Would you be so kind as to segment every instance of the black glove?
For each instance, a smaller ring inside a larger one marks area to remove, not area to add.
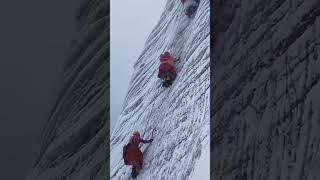
[[[152,139],[148,140],[150,141],[150,143],[154,140]]]

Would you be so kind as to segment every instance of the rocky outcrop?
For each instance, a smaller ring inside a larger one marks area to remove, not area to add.
[[[71,179],[75,180],[104,179],[108,177],[107,169],[109,169],[107,161],[107,148],[109,143],[107,138],[108,130],[106,125],[109,120],[109,106],[107,105],[109,92],[106,83],[109,79],[109,36],[108,29],[109,11],[108,2],[101,0],[91,0],[83,2],[76,16],[79,30],[73,41],[68,60],[65,66],[64,75],[64,85],[47,121],[43,130],[42,145],[39,155],[30,172],[28,179],[33,180],[54,180]]]
[[[320,93],[320,61],[319,57],[320,49],[320,1],[316,0],[299,1],[285,0],[258,0],[254,1],[248,0],[214,0],[213,7],[213,19],[212,24],[214,35],[212,46],[211,88],[212,92],[211,107],[212,128],[211,147],[213,159],[212,166],[212,177],[217,180],[307,180],[320,179]]]

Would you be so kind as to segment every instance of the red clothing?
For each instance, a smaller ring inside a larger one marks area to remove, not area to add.
[[[160,64],[158,74],[158,78],[162,78],[163,74],[168,73],[175,77],[176,75],[176,70],[174,66],[173,65],[173,64],[175,60],[176,59],[172,56],[171,56],[169,52],[165,52],[165,53],[160,55]]]
[[[138,146],[130,144],[129,144],[123,147],[123,155],[124,163],[127,165],[131,165],[137,167],[141,167],[143,164],[143,155]]]
[[[123,147],[123,155],[124,163],[127,165],[131,165],[138,168],[142,167],[143,163],[143,155],[138,146],[141,143],[150,143],[152,142],[151,138],[150,140],[146,140],[142,139],[139,135],[133,135],[130,139],[128,144],[127,145]]]
[[[162,77],[161,75],[165,73],[169,73],[173,75],[174,76],[176,76],[177,72],[176,74],[176,69],[171,65],[168,63],[163,63],[161,64],[160,64],[158,73],[158,77],[160,78]]]
[[[173,65],[173,64],[175,60],[174,56],[173,58],[169,53],[165,54],[161,54],[160,57],[160,63],[168,63],[172,65]]]

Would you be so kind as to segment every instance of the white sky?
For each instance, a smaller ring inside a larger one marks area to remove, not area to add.
[[[110,5],[111,5],[110,10],[110,43],[111,47],[110,55],[111,59],[110,72],[110,83],[111,89],[110,95],[111,107],[110,111],[111,125],[110,130],[112,131],[113,128],[122,108],[123,101],[127,91],[131,76],[133,72],[133,65],[142,51],[146,40],[152,30],[158,22],[167,0],[111,0]]]

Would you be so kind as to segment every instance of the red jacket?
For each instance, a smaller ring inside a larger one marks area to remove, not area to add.
[[[173,66],[168,63],[161,63],[159,67],[158,76],[160,79],[161,75],[161,74],[165,73],[169,73],[175,76],[176,76],[176,70]]]
[[[173,64],[175,60],[176,59],[167,52],[165,54],[161,54],[160,57],[160,63],[168,63],[172,65],[173,65]]]
[[[165,52],[165,53],[160,55],[160,64],[158,73],[158,77],[161,78],[161,74],[165,73],[169,73],[175,76],[176,76],[176,70],[174,66],[173,65],[173,64],[175,60],[176,59],[172,56],[171,56],[169,52]]]

